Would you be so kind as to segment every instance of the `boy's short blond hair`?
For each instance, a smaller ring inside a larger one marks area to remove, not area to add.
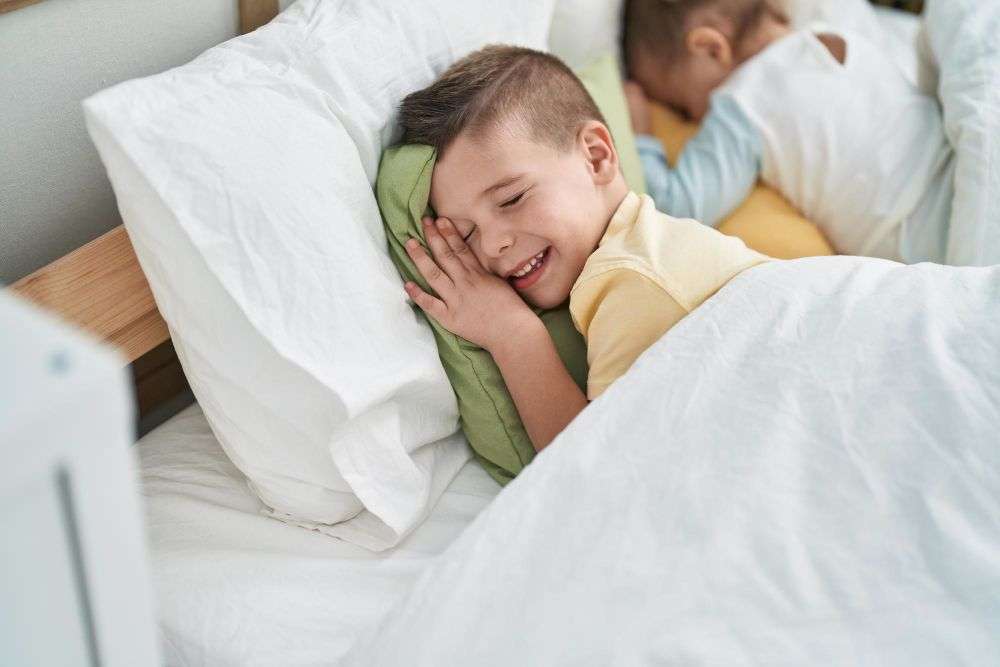
[[[549,54],[526,48],[502,45],[491,45],[462,58],[450,67],[431,85],[407,96],[401,104],[399,121],[403,129],[403,142],[433,145],[440,156],[462,132],[484,133],[509,120],[519,122],[532,139],[561,150],[570,146],[584,122],[595,120],[606,124],[603,116],[579,79],[561,60]]]

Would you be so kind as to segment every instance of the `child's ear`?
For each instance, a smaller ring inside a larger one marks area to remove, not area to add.
[[[711,58],[725,68],[730,68],[733,61],[733,54],[729,40],[723,33],[716,29],[708,26],[699,26],[687,33],[685,40],[686,46],[690,54]]]
[[[619,172],[619,158],[609,130],[604,124],[595,120],[587,122],[579,132],[578,141],[586,155],[592,177],[596,185],[604,186],[612,182]]]

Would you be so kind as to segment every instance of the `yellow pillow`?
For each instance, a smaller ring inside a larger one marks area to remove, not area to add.
[[[782,195],[760,182],[743,203],[718,226],[721,232],[738,237],[754,250],[776,258],[784,259],[835,254],[831,246],[816,226],[804,218]],[[698,129],[696,124],[685,122],[676,114],[661,106],[651,103],[651,117],[653,134],[661,141],[670,160],[674,162],[685,144]]]

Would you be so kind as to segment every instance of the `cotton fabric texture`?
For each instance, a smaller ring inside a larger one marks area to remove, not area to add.
[[[574,324],[586,339],[588,364],[587,397],[593,401],[629,369],[638,357],[684,317],[697,308],[737,275],[771,259],[750,249],[740,239],[725,235],[695,220],[679,220],[658,211],[651,197],[630,192],[614,214],[597,249],[588,259],[571,292],[570,309]]]
[[[488,352],[448,331],[430,318],[441,360],[456,395],[463,430],[476,457],[493,478],[502,484],[509,482],[534,458],[535,450],[525,430],[499,370]],[[415,281],[428,291],[432,291],[405,251],[404,244],[411,237],[423,240],[422,217],[431,213],[428,202],[435,155],[432,147],[421,145],[404,145],[387,150],[382,158],[377,185],[378,201],[388,234],[390,255],[405,279]],[[615,58],[606,54],[580,72],[579,76],[604,115],[614,138],[626,180],[635,187],[643,188],[642,174]],[[582,391],[586,391],[587,368],[585,343],[573,325],[567,306],[547,311],[537,311],[549,332],[563,362]]]
[[[1000,157],[1000,39],[1000,3],[969,0],[928,0],[924,17],[924,27],[930,50],[939,70],[938,95],[942,105],[945,133],[955,153],[955,184],[947,235],[946,261],[950,264],[987,266],[1000,263]]]
[[[403,598],[422,570],[454,541],[501,489],[474,460],[468,461],[438,500],[427,518],[391,551],[376,553],[314,531],[295,529],[260,514],[260,501],[247,490],[244,477],[220,448],[199,405],[194,404],[143,438],[133,450],[139,460],[146,519],[145,524],[163,658],[162,665],[216,667],[309,667],[338,665],[357,637],[376,624],[386,610]],[[130,663],[122,667],[153,667]]]
[[[876,44],[857,34],[816,25],[778,40],[742,66],[714,93],[712,100],[732,99],[761,137],[761,179],[776,188],[821,229],[840,253],[867,255],[901,224],[904,244],[891,259],[899,259],[908,254],[906,224],[913,214],[925,215],[921,208],[926,191],[952,188],[947,168],[952,153],[945,139],[939,107],[933,98],[921,93]],[[832,31],[846,41],[846,59],[839,63],[815,34]],[[914,238],[911,243],[921,249],[919,260],[932,250],[923,250],[922,238]],[[937,222],[942,229],[947,225],[947,216]]]
[[[959,268],[850,257],[828,257],[766,263],[737,277],[648,350],[629,372],[571,423],[420,578],[405,601],[355,645],[345,665],[756,665],[857,664],[907,667],[990,663],[1000,652],[998,589],[1000,582],[1000,368],[1000,268]]]

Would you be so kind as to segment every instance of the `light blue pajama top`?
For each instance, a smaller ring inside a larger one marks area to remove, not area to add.
[[[759,133],[736,103],[731,98],[716,96],[700,130],[686,145],[675,168],[670,167],[660,140],[648,135],[637,135],[636,140],[649,194],[660,211],[676,218],[692,218],[714,228],[747,197],[757,182],[760,173],[763,148]]]

